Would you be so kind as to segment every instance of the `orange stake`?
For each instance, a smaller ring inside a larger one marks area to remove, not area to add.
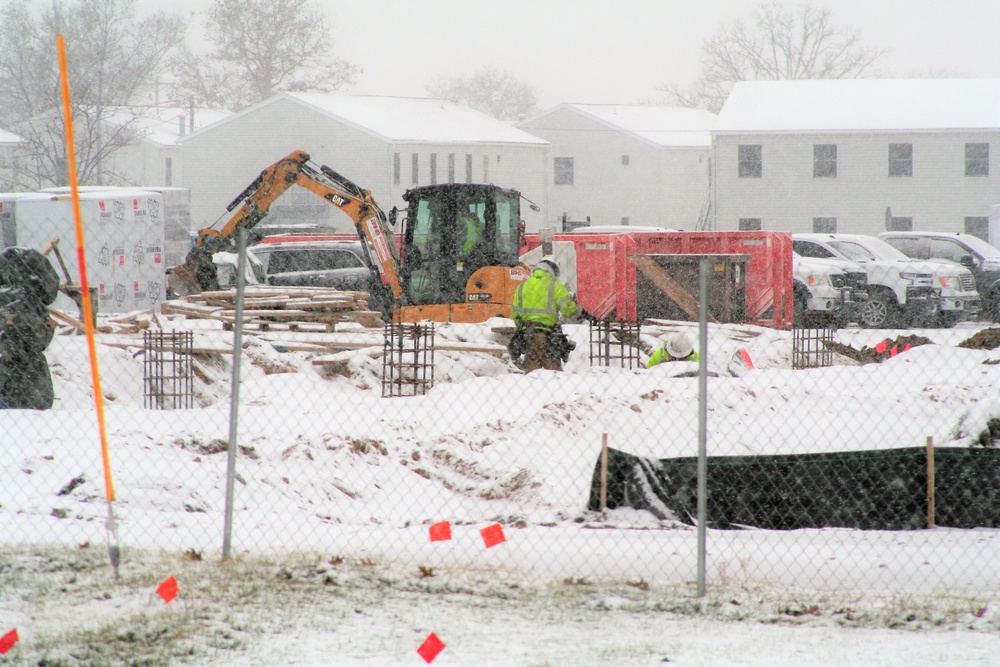
[[[106,491],[106,498],[109,503],[115,499],[114,489],[112,480],[104,414],[103,397],[101,388],[94,333],[93,312],[87,277],[85,257],[84,234],[79,198],[77,178],[72,116],[66,54],[64,37],[60,33],[57,37],[58,52],[65,119],[68,167],[76,234],[80,279],[92,378],[101,445]]]

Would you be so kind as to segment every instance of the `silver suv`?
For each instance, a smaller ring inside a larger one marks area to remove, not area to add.
[[[979,294],[963,285],[963,275],[969,273],[967,269],[952,263],[911,259],[882,240],[873,236],[846,234],[813,234],[792,234],[794,252],[807,257],[831,257],[857,262],[868,272],[869,288],[869,300],[862,308],[861,323],[872,328],[894,328],[914,326],[934,326],[940,323],[951,326],[962,317],[978,312]]]
[[[318,240],[300,241],[271,240],[253,246],[248,249],[263,265],[267,283],[274,286],[323,287],[346,291],[369,292],[369,308],[384,312],[391,307],[391,295],[380,279],[378,271],[373,268],[361,240]]]
[[[957,263],[970,270],[981,301],[981,315],[994,322],[1000,322],[1000,250],[978,237],[968,234],[940,232],[885,232],[878,236],[911,258],[922,259],[949,260]]]

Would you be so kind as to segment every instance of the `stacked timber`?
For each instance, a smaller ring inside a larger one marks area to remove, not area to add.
[[[326,288],[294,287],[254,287],[245,289],[243,304],[243,327],[250,330],[267,331],[276,327],[290,331],[306,331],[310,330],[333,331],[336,324],[345,321],[353,321],[367,328],[381,328],[383,324],[381,313],[367,309],[368,292],[345,291]],[[222,290],[196,294],[165,302],[161,306],[161,312],[166,315],[182,315],[188,318],[219,320],[224,330],[231,330],[236,322],[236,290]]]

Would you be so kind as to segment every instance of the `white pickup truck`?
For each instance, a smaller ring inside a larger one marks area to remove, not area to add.
[[[975,236],[965,233],[927,232],[886,232],[878,236],[911,258],[953,261],[970,270],[981,300],[980,309],[980,316],[995,323],[1000,323],[1000,249]]]
[[[953,325],[957,320],[953,313],[959,311],[963,316],[974,314],[979,309],[979,296],[974,287],[974,280],[968,270],[954,263],[911,259],[879,238],[864,235],[807,233],[793,235],[793,251],[801,256],[819,258],[833,258],[855,262],[864,268],[868,275],[868,301],[862,306],[861,323],[869,328],[903,328],[913,326]]]
[[[838,259],[803,257],[793,252],[792,266],[793,270],[794,316],[796,325],[806,325],[809,321],[816,322],[828,321],[836,326],[842,326],[854,322],[859,322],[863,304],[868,301],[867,286],[867,274],[858,264]]]

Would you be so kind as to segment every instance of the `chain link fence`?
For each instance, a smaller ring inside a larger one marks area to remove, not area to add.
[[[362,326],[348,317],[315,330],[285,322],[242,332],[239,373],[233,371],[234,328],[228,319],[166,309],[108,322],[94,338],[102,395],[95,401],[87,337],[71,326],[57,330],[45,352],[55,392],[51,408],[1,410],[0,506],[4,546],[49,545],[68,550],[108,542],[127,563],[131,552],[155,550],[217,559],[228,542],[235,556],[311,552],[425,572],[481,571],[516,582],[614,581],[675,588],[693,596],[702,577],[709,596],[736,587],[854,594],[1000,591],[997,528],[1000,524],[1000,330],[985,323],[924,332],[923,345],[892,332],[851,329],[827,331],[829,364],[797,366],[792,332],[740,325],[666,321],[566,325],[566,332],[578,345],[562,372],[522,373],[506,355],[509,323],[443,324],[395,331]],[[649,355],[676,330],[698,342],[703,361],[644,366]],[[705,477],[699,481],[699,443],[705,442]],[[704,509],[699,508],[699,482],[705,483]],[[229,442],[234,422],[240,427],[233,449]]]

